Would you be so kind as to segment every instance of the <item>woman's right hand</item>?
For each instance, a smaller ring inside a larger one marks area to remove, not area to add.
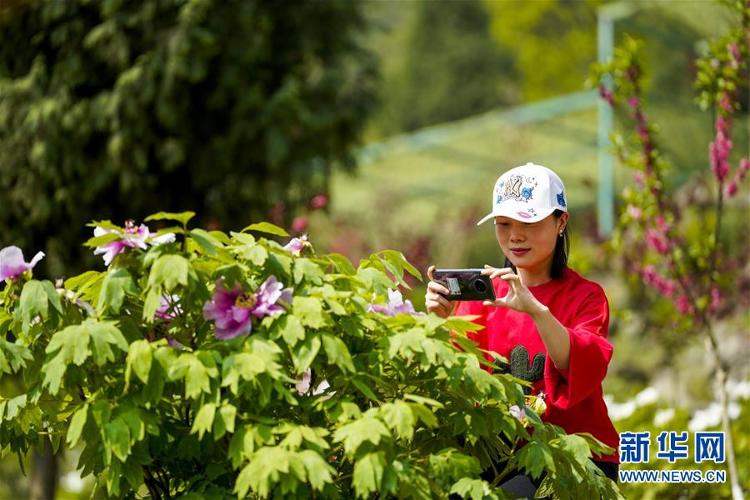
[[[449,316],[453,310],[454,306],[454,302],[449,300],[445,297],[450,293],[448,289],[433,279],[433,272],[436,266],[430,266],[427,270],[427,275],[430,280],[427,285],[427,289],[425,295],[425,305],[428,312],[432,312],[441,317],[445,318]]]

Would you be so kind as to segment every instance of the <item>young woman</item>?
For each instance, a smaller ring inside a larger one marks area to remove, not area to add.
[[[483,273],[492,277],[497,301],[451,303],[447,298],[448,289],[432,279],[433,265],[428,270],[429,281],[425,298],[427,310],[443,317],[450,315],[478,315],[477,322],[486,327],[473,336],[481,348],[498,353],[511,362],[502,368],[532,383],[534,395],[543,393],[547,407],[543,420],[563,427],[568,433],[588,432],[617,451],[619,437],[608,415],[602,392],[602,384],[613,350],[607,339],[609,318],[608,300],[599,285],[584,278],[567,266],[569,244],[567,228],[568,219],[566,194],[561,180],[551,169],[530,163],[505,172],[496,182],[492,198],[493,211],[477,223],[494,219],[496,238],[505,257],[505,265],[501,268],[486,266]],[[520,474],[502,484],[508,492],[531,497],[540,483]],[[616,480],[619,459],[616,451],[611,455],[594,457],[594,461],[608,477]]]

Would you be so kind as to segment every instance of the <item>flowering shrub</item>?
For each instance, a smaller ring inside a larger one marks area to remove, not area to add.
[[[735,453],[726,385],[731,367],[719,352],[720,337],[715,324],[721,313],[733,308],[727,297],[741,298],[743,294],[736,271],[747,257],[744,251],[737,260],[729,258],[726,238],[722,239],[728,201],[737,194],[750,167],[750,156],[732,158],[733,146],[731,130],[733,115],[739,110],[738,93],[750,80],[750,0],[730,0],[725,3],[730,11],[732,26],[724,36],[712,42],[707,52],[696,64],[698,71],[696,86],[699,92],[698,100],[703,109],[712,109],[714,136],[707,149],[712,195],[705,211],[691,203],[679,203],[667,184],[668,160],[660,150],[655,127],[650,121],[643,98],[644,76],[640,60],[640,43],[630,38],[618,49],[612,61],[596,69],[602,98],[612,106],[621,108],[628,124],[635,130],[628,139],[617,135],[614,142],[621,161],[634,170],[634,182],[622,194],[627,207],[622,213],[613,245],[617,250],[634,257],[627,271],[636,274],[661,298],[672,302],[674,323],[705,337],[711,357],[714,382],[722,418],[722,431],[727,435],[727,459],[732,498],[743,498]],[[743,225],[747,215],[742,213]]]
[[[230,233],[186,228],[192,214],[158,214],[149,219],[176,221],[179,225],[157,232],[175,235],[160,244],[126,245],[113,255],[108,268],[72,277],[59,286],[24,275],[8,280],[0,296],[0,448],[3,454],[27,452],[44,434],[55,448],[81,446],[79,468],[83,475],[94,475],[99,492],[116,497],[149,494],[153,499],[184,495],[188,498],[259,497],[367,497],[371,495],[445,499],[450,492],[469,498],[504,498],[502,491],[478,477],[491,461],[504,462],[508,472],[520,468],[536,476],[547,473],[542,489],[561,498],[620,497],[615,487],[587,458],[608,450],[588,435],[569,435],[542,421],[525,400],[519,381],[505,374],[490,375],[489,363],[466,335],[479,327],[463,318],[444,319],[418,313],[392,289],[404,284],[404,274],[420,275],[398,252],[385,250],[354,265],[340,254],[316,255],[307,239],[285,246],[259,235],[287,236],[282,229],[264,222]],[[99,221],[97,235],[86,244],[94,249],[129,236],[128,230]]]

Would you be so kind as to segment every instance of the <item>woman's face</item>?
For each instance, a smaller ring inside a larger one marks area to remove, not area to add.
[[[504,254],[516,268],[522,268],[537,272],[546,272],[550,270],[555,247],[559,234],[564,228],[567,222],[568,214],[564,213],[558,218],[551,215],[540,221],[532,223],[521,222],[507,217],[499,216],[495,218],[495,230],[497,239]]]

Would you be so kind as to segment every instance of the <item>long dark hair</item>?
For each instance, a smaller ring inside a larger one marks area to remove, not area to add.
[[[568,231],[568,226],[566,223],[562,237],[557,238],[552,260],[551,275],[551,279],[558,279],[562,277],[564,270],[567,266],[570,243]],[[516,268],[506,256],[504,267],[511,267],[514,273],[518,273]],[[560,210],[556,209],[553,213],[556,219],[559,219],[564,212]]]

